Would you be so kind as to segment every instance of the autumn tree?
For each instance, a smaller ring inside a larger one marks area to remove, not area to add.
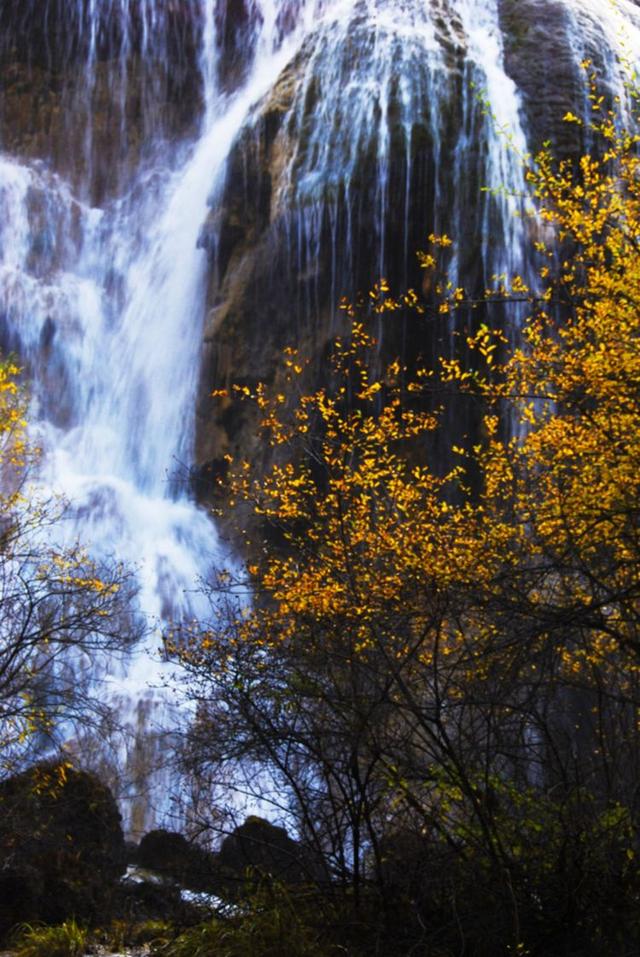
[[[265,433],[279,454],[267,475],[256,475],[248,462],[232,463],[230,504],[247,503],[271,536],[262,543],[250,537],[246,577],[235,584],[227,575],[218,584],[219,615],[211,626],[169,636],[168,643],[184,662],[198,706],[190,757],[200,769],[235,771],[238,787],[275,806],[328,861],[337,886],[347,887],[356,905],[386,910],[397,938],[398,914],[405,914],[411,942],[438,942],[444,953],[562,953],[625,954],[639,942],[634,906],[638,891],[639,636],[640,362],[638,326],[640,205],[637,135],[624,131],[596,98],[594,124],[602,147],[596,155],[558,164],[544,151],[527,172],[537,204],[531,223],[541,267],[535,280],[502,276],[486,295],[519,318],[527,307],[517,344],[489,320],[492,312],[443,280],[430,283],[440,301],[424,303],[413,291],[395,299],[383,282],[372,291],[368,312],[391,324],[408,309],[428,322],[442,322],[463,303],[473,321],[457,332],[457,354],[444,356],[432,367],[381,363],[367,311],[350,308],[351,330],[335,342],[333,387],[294,397],[303,362],[293,349],[286,356],[288,394],[238,387],[236,398],[257,404]],[[452,449],[449,469],[424,457],[451,397],[465,395],[483,410],[480,433]],[[433,237],[421,264],[436,277],[446,239]]]
[[[91,690],[90,672],[95,669],[102,654],[118,655],[137,640],[142,630],[133,602],[135,587],[130,574],[118,563],[95,563],[79,544],[64,548],[55,544],[57,527],[64,514],[64,503],[56,499],[46,500],[30,481],[40,453],[27,436],[26,416],[27,400],[16,364],[5,360],[0,365],[0,775],[4,776],[44,751],[49,754],[70,730],[70,720],[81,715],[85,728],[101,706]]]

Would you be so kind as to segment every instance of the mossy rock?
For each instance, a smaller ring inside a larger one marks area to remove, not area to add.
[[[91,774],[62,765],[41,764],[0,783],[0,934],[6,933],[13,925],[25,921],[61,922],[70,917],[90,920],[103,911],[125,867],[125,848],[120,814],[110,790]]]

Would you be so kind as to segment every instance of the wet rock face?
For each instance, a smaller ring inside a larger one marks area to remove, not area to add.
[[[128,4],[121,0],[98,6],[99,20],[91,19],[89,0],[6,0],[0,7],[0,66],[3,82],[0,117],[3,134],[2,148],[28,159],[44,159],[79,192],[97,206],[129,180],[132,169],[146,160],[150,142],[160,134],[169,142],[192,132],[202,111],[202,91],[198,57],[203,34],[200,6],[184,0],[164,0],[156,5],[155,18],[150,21],[148,5],[141,0]]]
[[[119,55],[124,47],[135,56],[144,52],[154,23],[161,24],[167,51],[180,59],[186,58],[191,47],[197,44],[202,27],[202,13],[200,5],[188,0],[154,0],[153,5],[144,0],[110,0],[97,4],[89,0],[4,0],[0,9],[0,24],[3,49],[10,49],[19,60],[59,73],[90,58],[110,60]]]
[[[447,217],[456,218],[468,191],[479,185],[473,156],[465,181],[457,184],[453,203],[452,166],[437,163],[436,153],[452,154],[464,119],[464,46],[461,25],[454,15],[437,18],[434,50],[426,53],[420,34],[395,36],[392,24],[372,22],[357,4],[351,22],[331,25],[311,36],[254,112],[232,151],[221,196],[216,196],[200,240],[211,262],[202,392],[198,412],[197,461],[219,472],[224,454],[231,449],[253,456],[264,454],[253,438],[253,424],[241,418],[245,413],[208,402],[211,385],[226,386],[231,381],[274,380],[282,348],[294,343],[313,360],[311,380],[317,383],[328,344],[343,323],[338,300],[368,288],[381,272],[400,286],[420,283],[413,252],[424,244],[424,237]],[[466,123],[477,129],[482,121],[473,104]],[[465,209],[465,228],[481,212]]]
[[[456,274],[466,289],[480,291],[510,264],[498,247],[511,248],[515,262],[525,241],[504,228],[504,216],[483,187],[518,191],[505,180],[492,181],[492,168],[506,166],[491,138],[493,121],[482,114],[481,100],[487,84],[471,34],[477,25],[465,23],[455,3],[430,3],[425,28],[425,4],[397,0],[395,22],[384,20],[385,3],[375,19],[368,5],[355,3],[349,23],[337,23],[313,33],[251,116],[230,154],[225,185],[215,200],[200,239],[210,256],[210,278],[201,393],[197,411],[197,462],[206,492],[207,479],[223,472],[226,452],[266,465],[268,454],[255,438],[255,423],[244,410],[207,399],[210,389],[237,383],[275,382],[282,348],[295,343],[312,361],[301,388],[314,388],[323,382],[330,340],[341,329],[340,299],[366,290],[383,274],[394,288],[420,287],[423,279],[413,257],[430,232],[447,233],[456,241]],[[520,118],[532,152],[548,139],[559,156],[578,155],[586,146],[580,126],[562,122],[567,110],[583,114],[588,103],[582,59],[589,56],[602,77],[611,77],[609,28],[576,0],[499,0],[499,19],[506,85],[511,78],[518,92]],[[384,335],[384,349],[410,356],[435,354],[442,331],[401,318]],[[238,5],[238,30],[249,16],[250,0]]]
[[[20,921],[59,922],[74,914],[78,919],[95,917],[106,907],[117,880],[125,868],[125,850],[120,815],[110,791],[95,777],[87,773],[56,765],[39,765],[0,784],[0,935]]]
[[[580,155],[588,145],[582,129],[576,124],[563,123],[562,118],[568,111],[587,116],[589,109],[587,76],[582,63],[589,60],[597,78],[598,90],[612,101],[616,93],[616,74],[620,70],[611,54],[613,33],[622,29],[620,22],[602,20],[580,0],[499,0],[500,23],[503,34],[506,70],[516,83],[522,99],[532,150],[538,150],[544,141],[549,141],[557,154],[563,156]]]
[[[218,79],[222,88],[228,91],[237,87],[244,78],[249,67],[254,48],[256,33],[253,28],[260,18],[260,12],[253,0],[217,0],[215,11],[215,22],[219,54],[218,71]]]
[[[504,39],[506,71],[514,80],[522,96],[533,147],[538,149],[544,140],[551,140],[556,150],[564,155],[580,152],[582,144],[578,126],[560,123],[567,110],[574,110],[583,97],[583,84],[574,50],[569,35],[570,22],[567,7],[559,0],[500,0],[500,16]]]

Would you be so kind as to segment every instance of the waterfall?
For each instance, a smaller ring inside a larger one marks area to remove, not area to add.
[[[108,692],[119,712],[119,723],[130,731],[136,748],[124,747],[123,761],[139,757],[141,732],[150,735],[167,716],[169,706],[158,691],[167,670],[158,661],[156,626],[204,611],[198,583],[222,557],[216,531],[206,512],[193,503],[185,479],[192,456],[193,426],[207,262],[196,243],[209,198],[230,147],[251,105],[264,94],[292,53],[293,38],[284,45],[278,37],[275,6],[265,2],[255,25],[255,56],[241,89],[229,95],[218,94],[216,30],[212,4],[203,4],[199,63],[205,107],[197,134],[178,149],[148,148],[154,159],[133,170],[125,191],[98,208],[87,201],[91,171],[87,165],[85,188],[76,193],[63,176],[40,162],[28,163],[4,153],[0,162],[0,310],[5,348],[16,348],[33,378],[33,418],[43,458],[39,482],[70,501],[63,532],[70,541],[80,537],[96,556],[114,555],[139,569],[140,603],[153,628],[148,647],[138,649],[124,669],[107,676]],[[85,65],[87,90],[95,81],[97,28],[90,31]],[[144,4],[149,30],[156,25],[150,4]],[[82,159],[89,165],[92,151],[89,143]],[[121,92],[116,60],[115,97]],[[168,811],[156,794],[157,813]],[[137,814],[135,800],[127,806],[131,816]],[[126,11],[119,7],[112,15],[124,17]]]
[[[260,311],[276,286],[292,332],[318,315],[319,306],[390,271],[400,283],[411,281],[414,252],[431,230],[448,232],[474,253],[454,257],[449,266],[454,281],[486,283],[492,275],[526,268],[525,187],[521,162],[531,134],[524,95],[507,69],[500,0],[120,0],[6,0],[0,12],[0,59],[7,82],[0,113],[0,335],[4,349],[18,352],[32,380],[32,424],[44,453],[38,483],[65,496],[71,505],[60,536],[84,541],[95,555],[114,555],[139,569],[140,604],[152,625],[150,642],[101,679],[135,745],[125,744],[118,760],[132,771],[146,734],[152,740],[159,725],[177,720],[159,687],[167,670],[157,657],[157,630],[170,619],[205,613],[197,582],[226,557],[211,519],[193,500],[187,478],[195,453],[195,410],[201,385],[203,336],[226,290],[221,227],[230,191],[242,196],[248,219],[255,219],[255,198],[231,161],[245,143],[259,146],[261,110],[280,84],[286,95],[278,113],[277,141],[285,156],[271,156],[271,190],[264,211],[267,255],[251,281],[266,285],[254,317],[242,335],[268,341],[273,331]],[[562,0],[576,64],[596,46],[613,87],[624,87],[616,57],[618,20],[629,25],[632,49],[640,49],[637,8],[625,0],[614,15],[604,0]],[[127,827],[137,833],[169,810],[157,794],[142,811],[129,788]],[[166,778],[155,786],[166,793]]]

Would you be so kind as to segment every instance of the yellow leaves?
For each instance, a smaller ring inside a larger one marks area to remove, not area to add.
[[[27,425],[26,419],[27,397],[19,381],[21,370],[13,362],[0,362],[0,470],[4,487],[10,486],[15,490],[10,493],[6,505],[13,496],[13,504],[17,504],[18,500],[19,473],[38,457],[39,450],[28,441],[26,433]]]
[[[460,359],[450,359],[443,357],[439,357],[439,361],[441,368],[441,378],[444,383],[456,382],[463,383],[472,378],[472,373],[463,369]]]
[[[445,662],[453,678],[445,691],[449,701],[464,702],[468,689],[492,680],[492,668],[513,670],[522,682],[543,681],[543,670],[535,659],[519,663],[510,624],[491,617],[491,605],[520,594],[538,629],[550,608],[572,621],[591,601],[584,579],[600,581],[606,593],[628,594],[637,586],[637,503],[640,498],[640,258],[635,247],[640,233],[640,191],[637,162],[622,152],[631,141],[606,129],[608,161],[587,157],[577,164],[556,163],[547,150],[526,173],[540,203],[538,219],[564,241],[561,258],[551,242],[537,242],[542,289],[533,291],[522,276],[498,276],[485,298],[508,312],[515,301],[521,334],[517,349],[492,319],[497,310],[473,313],[465,290],[437,274],[424,276],[425,302],[413,290],[396,299],[383,279],[372,289],[365,306],[342,303],[352,324],[334,343],[329,387],[298,395],[304,361],[292,347],[284,355],[285,381],[296,388],[241,385],[231,393],[259,408],[261,422],[278,448],[277,463],[262,477],[240,462],[230,474],[230,498],[252,508],[286,545],[286,557],[266,546],[246,570],[265,602],[239,628],[245,641],[334,644],[354,661],[380,652],[424,681]],[[454,330],[447,323],[447,351],[431,365],[383,361],[367,315],[376,319],[401,307],[432,318],[457,312]],[[593,670],[613,667],[638,608],[624,609],[612,602],[606,613],[607,641],[602,628],[587,627],[580,648],[541,637],[567,681],[588,681]],[[424,441],[441,425],[440,405],[452,394],[474,404],[475,433],[464,439],[439,435],[440,459],[428,460]],[[418,262],[429,274],[452,241],[432,235]],[[441,611],[458,601],[456,616]],[[516,425],[514,437],[504,427],[506,419]],[[526,587],[534,568],[536,586]],[[457,466],[446,468],[449,452]]]
[[[428,240],[431,245],[435,247],[447,248],[453,246],[453,241],[446,234],[438,235],[432,233],[429,235]]]
[[[436,260],[434,256],[430,253],[422,252],[418,252],[417,255],[418,262],[422,269],[429,270],[435,268],[436,264]]]
[[[514,294],[528,294],[530,291],[529,287],[525,284],[524,280],[519,276],[515,276],[511,282],[511,292]]]
[[[380,381],[376,381],[367,384],[357,395],[357,398],[362,401],[367,401],[372,399],[382,390],[382,385]]]
[[[390,378],[394,378],[398,376],[401,372],[401,368],[399,361],[395,358],[387,367],[387,376]]]
[[[618,131],[609,119],[597,128],[609,145],[605,161],[585,155],[574,170],[568,163],[554,166],[548,154],[542,156],[538,170],[531,178],[544,204],[544,214],[576,253],[561,263],[561,293],[571,314],[556,328],[545,315],[529,321],[523,332],[529,348],[514,352],[506,367],[507,390],[515,397],[527,429],[520,453],[529,473],[538,474],[535,507],[528,510],[536,534],[552,550],[572,549],[591,562],[605,548],[620,561],[625,526],[632,514],[640,457],[640,448],[635,440],[640,422],[637,384],[640,379],[638,336],[637,295],[640,288],[640,268],[635,240],[640,220],[636,174],[637,157],[629,155],[634,137]],[[550,279],[550,266],[544,266],[541,278]],[[601,98],[591,97],[597,109]]]

